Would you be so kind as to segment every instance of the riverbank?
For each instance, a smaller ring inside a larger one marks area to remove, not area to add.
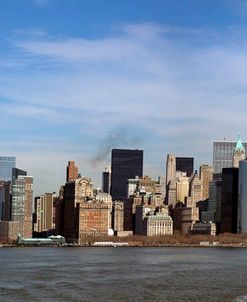
[[[74,247],[87,247],[110,246],[117,246],[140,247],[247,247],[247,235],[226,233],[215,236],[203,235],[189,235],[177,234],[170,236],[153,236],[155,237],[139,236],[135,235],[126,237],[108,236],[87,236],[80,238],[80,244],[67,244],[61,246]],[[26,246],[25,245],[7,244],[2,243],[0,247]],[[50,245],[27,245],[30,246],[52,246]]]

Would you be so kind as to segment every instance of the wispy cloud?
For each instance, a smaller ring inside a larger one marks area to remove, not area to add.
[[[142,141],[142,145],[149,155],[146,159],[149,167],[153,164],[154,170],[158,174],[162,173],[161,162],[166,152],[171,152],[203,154],[203,161],[210,160],[211,154],[211,141],[227,134],[233,138],[240,129],[243,134],[247,129],[245,124],[247,67],[247,41],[242,39],[232,41],[234,29],[230,30],[227,35],[202,29],[182,28],[150,23],[146,24],[126,24],[109,36],[97,39],[73,38],[59,38],[51,36],[47,33],[15,36],[12,40],[13,59],[20,60],[20,68],[14,67],[16,72],[7,77],[0,71],[0,94],[2,99],[15,101],[18,112],[32,122],[36,119],[51,124],[53,118],[62,124],[67,124],[75,136],[80,136],[88,142],[83,145],[88,162],[87,167],[91,172],[90,159],[97,150],[95,146],[97,141],[111,141],[109,134],[121,124],[128,133],[138,126],[138,136]],[[13,116],[10,106],[6,102],[3,108],[8,116]],[[154,159],[151,154],[151,150],[156,144],[158,152]],[[109,148],[103,149],[103,154],[109,153]],[[104,155],[101,164],[104,166],[106,160]],[[126,147],[132,146],[128,140]],[[95,157],[102,159],[100,154]],[[120,132],[124,140],[124,134]]]

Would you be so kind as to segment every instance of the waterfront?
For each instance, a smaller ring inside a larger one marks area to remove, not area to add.
[[[152,301],[247,301],[247,250],[239,248],[127,248],[51,248],[0,248],[0,263],[1,267],[0,284],[0,301]]]

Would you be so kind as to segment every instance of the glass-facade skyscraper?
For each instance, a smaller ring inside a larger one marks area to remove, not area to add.
[[[234,152],[237,142],[235,141],[217,141],[213,142],[213,161],[214,173],[222,173],[222,169],[224,168],[228,168],[232,167],[233,163],[233,156]],[[245,149],[245,154],[247,154],[247,142],[242,143]]]
[[[143,177],[143,150],[139,150],[117,149],[112,149],[111,168],[111,194],[113,200],[119,199],[123,199],[127,198],[127,180],[135,178],[136,176]]]
[[[1,157],[0,158],[0,180],[7,181],[11,181],[12,177],[12,168],[15,168],[16,166],[16,157],[7,157],[3,156]]]
[[[192,157],[177,157],[176,155],[176,171],[186,172],[186,176],[189,177],[193,174],[194,168],[194,158]]]

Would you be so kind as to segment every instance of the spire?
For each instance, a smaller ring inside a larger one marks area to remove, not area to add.
[[[242,142],[240,135],[241,134],[238,134],[238,138],[235,149],[236,150],[244,151],[245,150],[243,145]]]

